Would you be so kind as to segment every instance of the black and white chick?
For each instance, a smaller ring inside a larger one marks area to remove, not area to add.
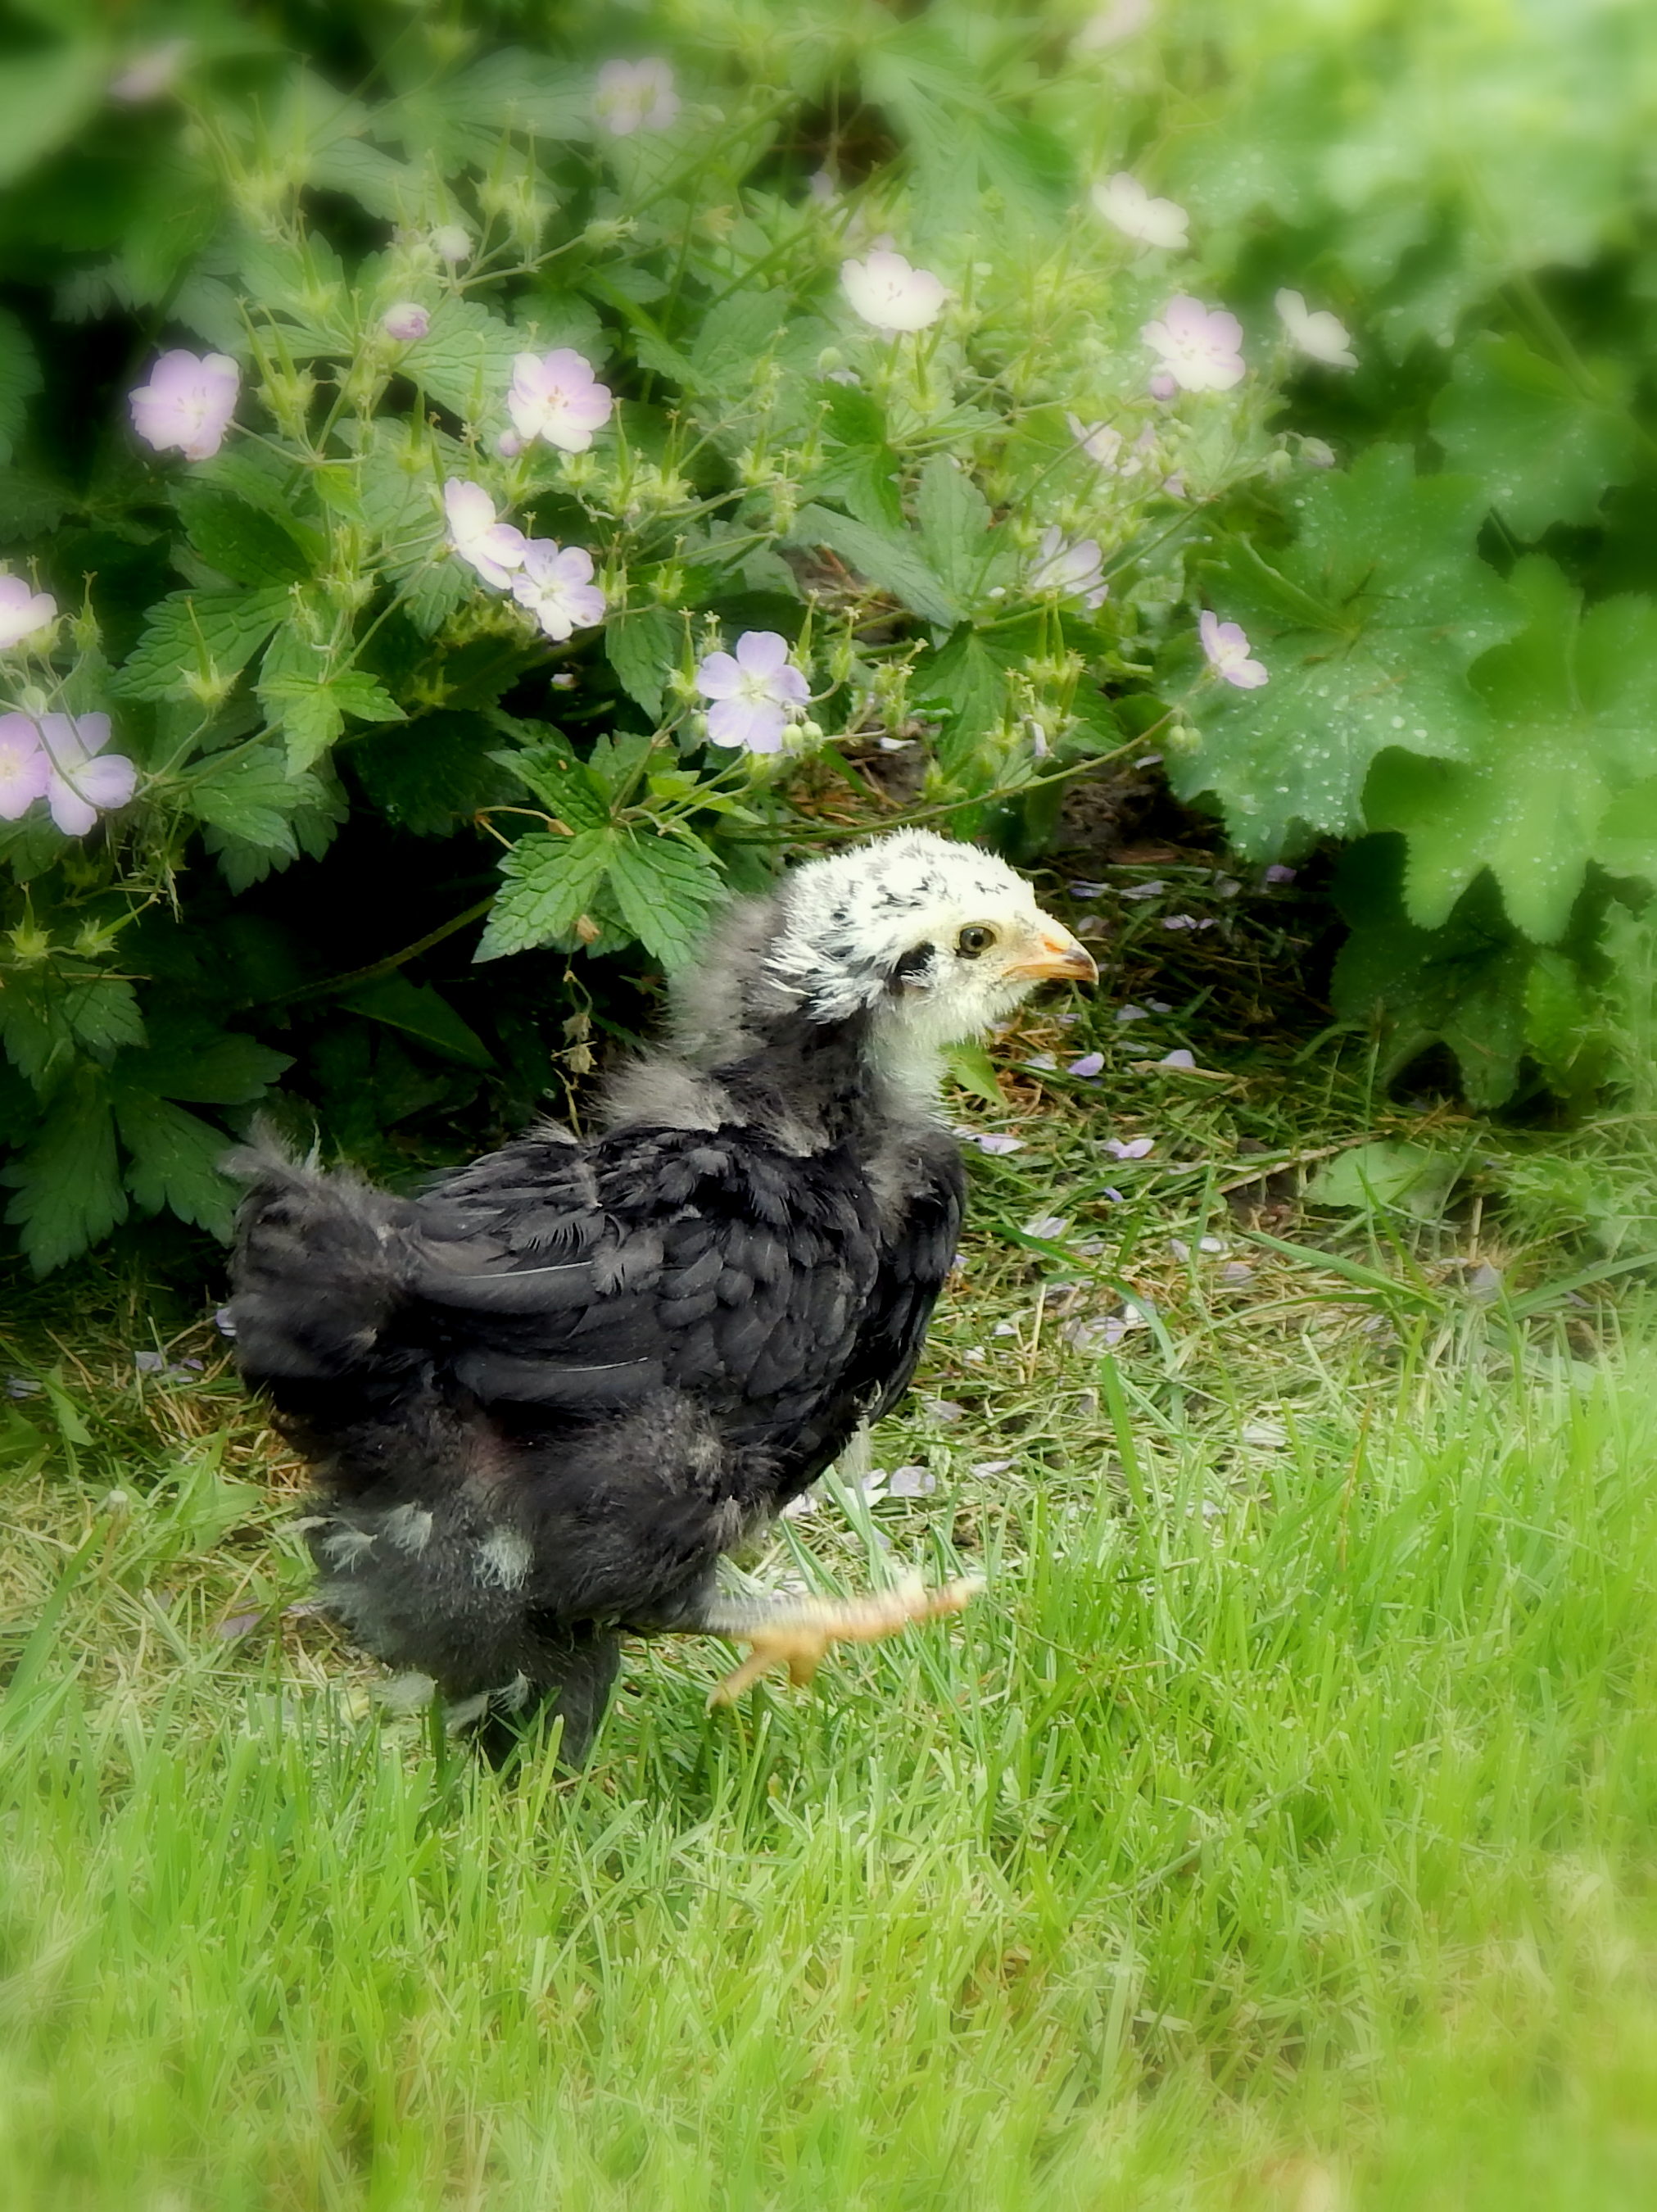
[[[1006,1015],[1044,979],[1097,980],[1093,959],[998,857],[921,831],[902,831],[795,869],[772,895],[735,904],[677,986],[670,1042],[632,1062],[610,1086],[600,1133],[582,1142],[550,1123],[406,1199],[257,1145],[235,1163],[250,1185],[240,1214],[232,1313],[241,1370],[315,1469],[321,1496],[308,1533],[327,1607],[379,1658],[428,1674],[497,1749],[535,1712],[561,1717],[563,1759],[581,1758],[607,1704],[624,1633],[707,1632],[753,1646],[725,1694],[779,1661],[804,1680],[833,1640],[871,1638],[964,1602],[963,1585],[848,1601],[744,1597],[719,1588],[717,1563],[799,1493],[907,1391],[962,1220],[963,1170],[936,1097],[943,1050]]]

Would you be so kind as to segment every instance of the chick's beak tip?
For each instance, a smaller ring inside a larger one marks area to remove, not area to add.
[[[1035,951],[1008,969],[1014,975],[1097,984],[1098,972],[1096,962],[1085,947],[1063,926],[1047,917],[1043,917],[1036,940]]]

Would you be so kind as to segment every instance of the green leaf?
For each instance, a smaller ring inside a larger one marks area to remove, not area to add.
[[[212,762],[189,784],[185,802],[198,819],[250,844],[293,859],[298,855],[291,820],[300,807],[316,799],[318,787],[312,777],[291,775],[282,755],[274,745],[260,745],[247,750],[238,750]]]
[[[168,595],[152,609],[139,645],[109,686],[118,696],[147,700],[221,695],[234,675],[258,653],[288,610],[287,588],[267,587],[252,591],[179,592]]]
[[[122,1048],[143,1044],[145,1030],[132,985],[124,979],[82,971],[47,967],[11,970],[0,988],[0,1037],[13,1064],[37,1091],[46,1091],[78,1054],[107,1063]]]
[[[1421,1220],[1437,1219],[1460,1171],[1461,1162],[1430,1147],[1403,1140],[1376,1139],[1340,1153],[1318,1168],[1308,1187],[1307,1198],[1314,1205],[1368,1212],[1399,1207]]]
[[[70,140],[104,99],[109,67],[101,40],[78,40],[42,52],[7,53],[0,76],[0,185],[10,184],[44,156]]]
[[[292,1058],[243,1033],[222,1030],[201,1018],[162,1015],[151,1018],[149,1045],[142,1051],[124,1054],[118,1066],[123,1086],[143,1090],[157,1097],[202,1103],[225,1105],[249,1103],[258,1099],[293,1063]]]
[[[940,762],[947,769],[956,765],[1005,722],[1010,698],[1007,665],[980,634],[969,629],[958,631],[944,647],[923,659],[917,671],[913,694],[920,702],[943,707],[950,717],[950,727],[941,738],[938,749]]]
[[[480,963],[555,940],[568,941],[602,881],[616,847],[616,833],[608,828],[584,830],[568,838],[534,833],[521,838],[501,862],[503,882],[475,957]]]
[[[648,605],[614,617],[605,625],[604,635],[606,655],[623,688],[654,723],[660,720],[665,683],[676,659],[682,624],[666,608]]]
[[[1294,545],[1266,560],[1241,540],[1206,574],[1205,598],[1222,619],[1241,621],[1270,681],[1252,692],[1206,678],[1187,712],[1200,727],[1195,748],[1169,757],[1169,774],[1181,797],[1213,792],[1223,803],[1233,842],[1253,858],[1278,851],[1296,823],[1313,831],[1348,836],[1361,829],[1363,786],[1375,755],[1388,746],[1459,759],[1477,751],[1482,716],[1465,672],[1471,659],[1520,626],[1524,607],[1471,550],[1485,504],[1482,487],[1463,477],[1416,477],[1402,448],[1375,447],[1348,473],[1322,476],[1300,491],[1301,532]]]
[[[988,502],[969,476],[946,454],[932,454],[921,471],[916,501],[921,538],[931,567],[964,605],[974,606],[997,580],[990,572],[996,564],[997,544],[992,534],[992,512]]]
[[[20,1243],[36,1274],[43,1275],[99,1241],[127,1217],[128,1205],[118,1168],[113,1120],[103,1075],[84,1066],[54,1098],[39,1135],[0,1176],[17,1192],[7,1207],[6,1219],[20,1228]]]
[[[702,943],[709,914],[723,896],[723,882],[717,862],[707,848],[691,838],[629,834],[616,845],[610,866],[609,888],[626,923],[644,946],[671,970],[683,966]]]
[[[1539,943],[1554,942],[1564,933],[1591,860],[1615,860],[1600,842],[1618,793],[1657,770],[1657,607],[1630,596],[1604,601],[1584,613],[1580,596],[1545,557],[1531,555],[1515,568],[1511,582],[1532,616],[1524,634],[1484,656],[1472,680],[1489,714],[1477,732],[1478,757],[1462,766],[1425,761],[1396,751],[1382,756],[1370,781],[1367,807],[1372,827],[1403,831],[1410,845],[1405,894],[1410,920],[1429,929],[1442,923],[1482,868],[1493,872],[1514,924]]]
[[[1589,397],[1567,371],[1534,354],[1518,339],[1485,333],[1477,337],[1454,360],[1451,380],[1431,409],[1432,429],[1454,466],[1483,479],[1491,505],[1518,538],[1534,541],[1553,522],[1587,524],[1595,521],[1606,486],[1625,481],[1637,471],[1641,449],[1637,428],[1627,409],[1612,396]]]
[[[474,1067],[490,1068],[495,1063],[482,1040],[431,985],[417,985],[405,976],[394,973],[364,984],[343,997],[341,1003],[351,1011],[410,1035],[443,1056]]]
[[[952,1045],[944,1054],[944,1065],[952,1081],[968,1094],[999,1110],[1005,1109],[1007,1102],[1000,1089],[994,1066],[982,1044],[973,1042]]]
[[[483,808],[518,796],[513,778],[499,766],[494,751],[499,733],[482,714],[446,710],[422,715],[389,735],[367,734],[354,742],[346,758],[369,799],[393,823],[420,836],[447,836]]]
[[[229,1241],[238,1194],[219,1166],[231,1144],[225,1132],[174,1103],[141,1091],[118,1092],[115,1111],[121,1139],[131,1155],[125,1182],[141,1212],[153,1214],[167,1209],[182,1220],[203,1227],[222,1241]]]
[[[175,490],[174,500],[191,544],[210,567],[239,583],[248,585],[282,585],[307,577],[313,565],[300,548],[294,532],[269,514],[205,483],[186,481]],[[321,557],[321,540],[313,537],[315,557]]]
[[[287,767],[290,776],[298,776],[323,756],[342,734],[347,717],[378,723],[404,720],[404,711],[378,682],[363,672],[347,668],[324,678],[284,673],[261,684],[260,696],[285,735]]]
[[[514,356],[525,349],[523,336],[480,303],[452,295],[445,297],[432,312],[428,336],[403,349],[398,367],[431,397],[467,422],[480,422],[501,399],[511,380]]]
[[[952,627],[961,620],[961,611],[950,592],[922,554],[921,542],[913,532],[879,530],[814,503],[801,508],[785,542],[805,547],[827,547],[881,590],[892,593],[923,618]]]
[[[612,809],[610,792],[602,777],[580,761],[558,733],[549,731],[539,744],[519,750],[501,750],[489,756],[538,797],[558,820],[574,830],[602,828],[610,822]]]
[[[42,378],[31,339],[18,318],[8,310],[0,310],[0,466],[9,465],[26,422],[28,401],[42,388]]]

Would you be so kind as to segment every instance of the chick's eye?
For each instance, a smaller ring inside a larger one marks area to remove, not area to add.
[[[957,939],[956,951],[965,957],[976,957],[996,943],[996,933],[993,929],[982,926],[969,926],[962,929]]]

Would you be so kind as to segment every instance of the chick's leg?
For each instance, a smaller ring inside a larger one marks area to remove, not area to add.
[[[873,1642],[897,1633],[913,1622],[960,1612],[983,1585],[978,1578],[965,1578],[928,1590],[915,1578],[889,1590],[844,1600],[806,1595],[770,1598],[713,1589],[699,1595],[691,1614],[673,1623],[675,1629],[709,1633],[750,1645],[750,1656],[714,1688],[709,1705],[731,1703],[772,1667],[785,1664],[794,1684],[810,1683],[830,1645],[837,1642]]]

